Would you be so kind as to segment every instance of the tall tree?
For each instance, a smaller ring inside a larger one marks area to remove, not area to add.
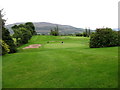
[[[88,37],[90,37],[91,32],[89,27],[88,32]]]
[[[19,46],[23,44],[26,44],[28,41],[28,39],[29,41],[32,36],[33,30],[30,25],[30,24],[25,25],[27,24],[21,24],[19,25],[14,25],[12,28],[14,32],[13,37],[17,39],[16,40],[17,46]]]
[[[29,41],[31,37],[31,32],[25,28],[24,27],[20,27],[22,28],[19,28],[19,31],[22,33],[21,38],[21,43],[24,44],[28,43],[28,39]]]
[[[9,33],[8,29],[5,28],[5,21],[7,20],[1,19],[2,23],[1,27],[2,25],[2,40],[8,45],[10,50],[9,53],[15,53],[17,50],[13,40],[11,36],[10,35],[10,31]]]
[[[2,28],[2,40],[8,45],[9,45],[10,52],[8,53],[15,53],[17,51],[16,46],[14,43],[14,42],[11,36],[10,37],[10,32],[8,31],[9,30],[3,27]]]
[[[32,35],[36,35],[38,33],[36,33],[34,24],[32,22],[28,22],[26,23],[25,24],[27,29],[29,29],[31,31]]]
[[[50,35],[57,36],[59,36],[59,29],[57,25],[54,29],[51,29]]]

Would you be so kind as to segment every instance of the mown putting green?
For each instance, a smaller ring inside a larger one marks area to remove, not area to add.
[[[3,57],[3,88],[115,88],[117,87],[118,79],[117,74],[118,76],[118,47],[98,48],[89,48],[89,38],[80,37],[68,36],[41,36],[37,35],[39,36],[33,36],[29,43],[20,47],[18,52],[13,54],[8,54],[4,56]],[[39,48],[25,49],[21,49],[32,44],[39,44],[43,45]],[[62,40],[65,43],[61,43]],[[46,42],[51,41],[48,43]]]

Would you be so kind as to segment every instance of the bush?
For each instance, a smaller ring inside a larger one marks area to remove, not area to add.
[[[110,28],[100,28],[102,29],[97,29],[95,33],[91,34],[90,41],[90,48],[94,48],[105,47],[118,46],[120,45],[118,41],[118,32],[116,31],[112,31],[112,29]]]
[[[83,32],[83,36],[86,37],[88,36],[86,32]]]
[[[74,35],[79,36],[84,36],[80,33],[77,33]]]
[[[24,44],[28,43],[28,42],[32,36],[31,32],[25,28],[19,28],[19,32],[20,30],[22,32],[21,39],[21,43]]]
[[[32,23],[25,23],[27,24],[14,25],[12,28],[14,32],[13,37],[16,38],[16,45],[19,46],[23,44],[29,43],[28,42],[32,36],[32,35],[36,35],[36,32],[32,29],[34,29],[34,27]],[[30,27],[30,25],[31,25],[31,26]]]
[[[0,55],[3,55],[9,52],[10,52],[9,45],[8,45],[2,40],[0,40],[0,47],[1,51],[0,49]]]

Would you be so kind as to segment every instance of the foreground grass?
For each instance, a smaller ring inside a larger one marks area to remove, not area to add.
[[[117,71],[118,65],[118,47],[100,48],[89,48],[88,44],[89,40],[89,38],[85,38],[81,37],[82,38],[76,37],[64,37],[56,36],[58,37],[50,36],[34,36],[30,41],[28,44],[24,45],[19,48],[19,52],[14,54],[8,54],[4,56],[3,57],[3,88],[113,88],[117,87],[117,83],[118,77],[117,78],[118,69]],[[41,47],[37,49],[27,49],[23,50],[22,48],[31,44],[42,44],[42,47]],[[45,43],[48,41],[53,41],[49,43]],[[61,41],[65,41],[62,45]]]

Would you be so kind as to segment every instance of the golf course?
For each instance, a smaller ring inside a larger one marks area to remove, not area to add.
[[[3,88],[116,88],[118,84],[118,47],[95,48],[89,48],[89,38],[87,37],[66,36],[49,36],[35,35],[37,36],[33,36],[29,42],[29,43],[23,45],[18,48],[18,52],[13,54],[7,54],[2,57],[3,67],[2,66],[3,72]],[[31,48],[23,49],[23,48],[33,44],[38,44],[42,45],[38,48]]]

